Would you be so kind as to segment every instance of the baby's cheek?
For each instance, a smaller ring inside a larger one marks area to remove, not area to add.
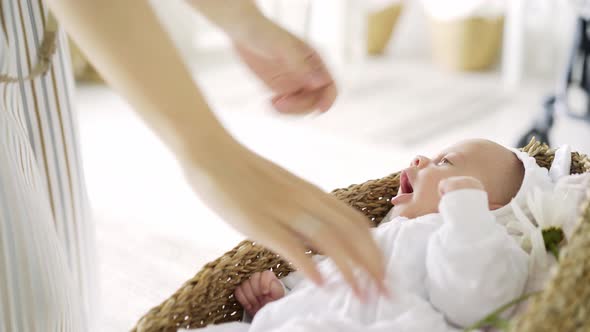
[[[438,205],[440,201],[440,196],[438,188],[438,183],[440,182],[437,178],[431,177],[429,183],[425,183],[425,186],[421,187],[416,193],[414,197],[414,203],[420,211],[421,215],[438,212]]]
[[[441,172],[432,171],[430,172],[426,172],[421,176],[419,181],[417,184],[419,188],[414,188],[421,196],[426,197],[434,197],[435,193],[437,196],[438,194],[439,183],[443,180],[452,176],[444,174]]]

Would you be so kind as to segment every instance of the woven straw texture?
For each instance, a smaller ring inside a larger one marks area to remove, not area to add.
[[[240,320],[242,316],[242,309],[233,296],[235,288],[254,273],[271,269],[280,279],[295,270],[278,255],[246,239],[219,258],[207,264],[191,279],[161,304],[153,308],[139,320],[132,332],[175,332],[180,328],[199,328],[208,325]],[[522,332],[557,331],[590,331],[590,321],[587,317],[590,312],[590,198],[584,207],[581,223],[560,260],[559,270],[544,292],[532,300],[525,313],[515,318],[511,325],[512,330]],[[389,201],[397,192],[399,181],[399,172],[381,179],[368,181],[364,183],[333,191],[332,195],[364,213],[376,226],[391,208]],[[540,166],[548,168],[553,160],[554,152],[546,145],[533,140],[522,150],[532,155]],[[573,152],[572,157],[571,174],[590,172],[590,157]]]

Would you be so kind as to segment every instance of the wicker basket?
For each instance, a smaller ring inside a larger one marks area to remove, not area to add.
[[[214,261],[207,264],[168,299],[150,311],[140,319],[133,332],[175,332],[179,328],[199,328],[207,325],[240,320],[242,316],[242,309],[233,296],[234,289],[243,281],[248,279],[253,273],[271,269],[280,279],[293,271],[291,266],[274,253],[250,241],[243,241],[233,249]],[[524,332],[559,331],[590,331],[590,229],[590,200],[583,206],[582,219],[568,247],[563,251],[558,272],[543,292],[532,300],[524,313],[513,320],[511,327],[514,331]],[[397,192],[400,177],[396,173],[381,179],[368,181],[364,183],[333,191],[333,195],[361,211],[377,225],[390,209],[389,201]],[[546,145],[533,141],[522,149],[537,159],[539,166],[549,168],[555,153]],[[571,174],[590,172],[590,159],[586,156],[573,152],[572,158]]]

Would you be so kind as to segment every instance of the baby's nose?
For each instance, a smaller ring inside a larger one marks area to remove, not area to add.
[[[416,156],[411,163],[411,166],[414,167],[420,168],[425,166],[426,165],[428,161],[426,157],[419,155],[420,156]]]

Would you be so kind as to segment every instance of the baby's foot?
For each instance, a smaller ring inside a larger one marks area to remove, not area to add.
[[[265,305],[270,302],[280,299],[285,295],[283,287],[278,279],[272,271],[256,272],[249,279],[245,281],[235,290],[234,294],[239,303],[243,306],[246,312],[252,317]]]

